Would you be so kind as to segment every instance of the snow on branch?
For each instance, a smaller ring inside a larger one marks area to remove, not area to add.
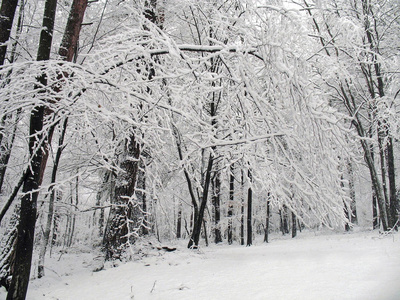
[[[253,142],[261,142],[270,139],[274,137],[281,137],[285,135],[284,133],[273,133],[275,134],[270,134],[258,136],[251,137],[244,139],[235,140],[219,141],[211,144],[207,144],[201,147],[201,149],[204,149],[216,147],[230,146],[242,144],[247,144]]]

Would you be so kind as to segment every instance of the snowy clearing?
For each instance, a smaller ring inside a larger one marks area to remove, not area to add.
[[[294,241],[286,237],[274,236],[268,245],[258,242],[256,246],[249,247],[224,245],[205,247],[198,251],[190,251],[185,248],[183,243],[178,245],[178,250],[174,252],[154,251],[141,260],[124,264],[98,272],[91,271],[94,267],[93,254],[64,254],[58,263],[58,257],[47,260],[53,264],[47,271],[47,277],[32,280],[29,287],[27,299],[33,300],[46,299],[72,300],[81,299],[116,299],[120,300],[127,299],[352,299],[391,300],[400,299],[400,234],[382,236],[375,232],[359,232],[350,234],[327,234],[301,233]],[[1,298],[5,298],[4,289],[0,293]]]

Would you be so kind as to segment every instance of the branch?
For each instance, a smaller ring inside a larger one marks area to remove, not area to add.
[[[19,190],[27,177],[28,174],[29,166],[28,167],[24,172],[16,186],[15,186],[13,191],[3,208],[0,213],[0,225],[4,216],[8,210],[15,198],[18,193]]]
[[[262,61],[265,61],[260,55],[256,53],[256,48],[251,48],[247,50],[240,47],[234,46],[219,46],[215,45],[213,46],[201,45],[183,44],[176,46],[177,50],[190,52],[211,53],[221,52],[238,53],[243,53],[243,54],[247,53],[257,58]],[[104,75],[108,73],[112,70],[116,68],[120,67],[127,63],[129,63],[140,58],[141,57],[135,57],[125,61],[121,61],[100,73],[100,75]],[[148,54],[151,56],[163,55],[170,54],[172,49],[168,48],[169,49],[154,49],[148,50]]]
[[[269,139],[275,137],[281,137],[287,135],[283,133],[275,133],[273,134],[269,134],[260,136],[256,136],[245,139],[235,140],[221,141],[216,143],[204,145],[205,146],[201,146],[201,149],[211,148],[212,147],[225,146],[229,146],[241,144],[244,144],[252,142],[257,142]]]

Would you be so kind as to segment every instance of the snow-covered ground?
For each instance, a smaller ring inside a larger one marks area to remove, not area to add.
[[[221,245],[206,247],[192,252],[184,248],[185,244],[179,244],[177,251],[168,253],[156,250],[151,251],[140,260],[123,264],[115,268],[108,266],[104,271],[92,272],[96,264],[91,253],[64,253],[58,262],[59,255],[48,260],[49,268],[44,278],[31,280],[27,300],[53,299],[66,300],[84,300],[167,299],[247,299],[330,299],[393,300],[400,299],[400,234],[380,235],[376,232],[360,232],[348,234],[302,233],[293,240],[286,237],[274,236],[269,244],[258,243],[251,247]],[[5,298],[4,289],[0,293],[0,299]]]

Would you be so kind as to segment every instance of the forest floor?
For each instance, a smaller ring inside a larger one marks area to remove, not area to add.
[[[177,251],[171,252],[154,249],[148,245],[146,249],[134,256],[142,258],[115,267],[108,265],[104,270],[92,272],[100,265],[95,253],[78,249],[70,249],[67,253],[54,255],[46,260],[48,267],[44,278],[31,280],[27,299],[32,300],[48,299],[70,300],[90,300],[161,299],[165,300],[192,299],[230,299],[319,299],[400,300],[400,233],[381,235],[376,231],[362,231],[349,233],[303,232],[293,239],[287,236],[272,235],[268,244],[258,241],[251,247],[235,245],[214,245],[191,251],[185,248],[186,241],[176,242]],[[4,288],[0,293],[0,299],[6,298]]]

